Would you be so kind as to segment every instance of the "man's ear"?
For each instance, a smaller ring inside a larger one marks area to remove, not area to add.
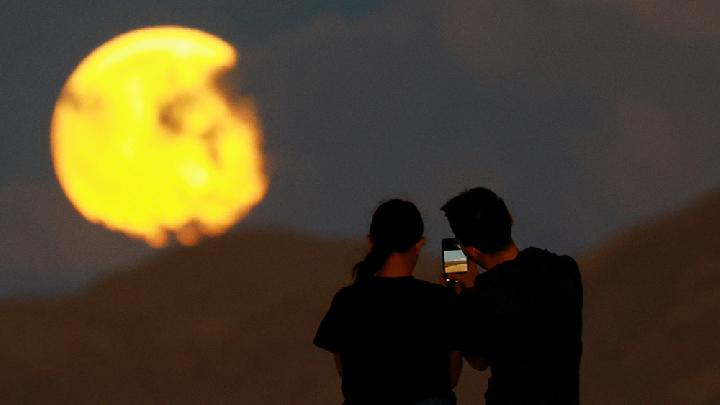
[[[373,247],[373,243],[369,235],[367,237],[367,242],[368,250],[372,250]]]
[[[476,262],[481,252],[480,250],[475,247],[471,246],[464,246],[463,249],[464,253],[470,258]]]

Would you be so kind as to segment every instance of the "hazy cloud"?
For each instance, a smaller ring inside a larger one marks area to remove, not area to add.
[[[479,82],[496,83],[517,90],[517,95],[534,97],[541,100],[571,88],[579,96],[576,101],[592,100],[596,105],[585,104],[582,109],[595,109],[597,120],[589,120],[581,116],[567,115],[564,119],[576,134],[567,138],[577,146],[577,165],[588,169],[604,201],[614,210],[618,220],[625,221],[674,207],[677,203],[720,183],[720,165],[715,157],[720,150],[719,129],[720,84],[716,72],[720,71],[720,52],[717,24],[707,24],[720,16],[717,2],[690,2],[684,3],[656,1],[614,2],[574,2],[470,1],[460,0],[452,3],[446,22],[445,32],[448,45]],[[546,94],[538,96],[528,93],[537,88]]]
[[[431,243],[450,232],[438,209],[445,200],[464,188],[481,184],[494,187],[506,197],[516,217],[519,241],[562,250],[581,250],[608,234],[639,219],[672,208],[720,183],[718,128],[720,124],[720,36],[715,1],[688,2],[607,0],[530,2],[515,0],[400,0],[351,12],[332,1],[293,6],[218,1],[201,10],[189,3],[163,1],[82,8],[77,4],[53,8],[30,6],[15,15],[2,50],[17,56],[3,67],[3,88],[10,96],[2,101],[9,141],[2,151],[3,163],[12,167],[0,173],[3,184],[18,183],[20,178],[50,178],[52,173],[47,144],[47,121],[62,82],[82,56],[107,38],[135,27],[159,23],[187,24],[215,33],[240,47],[244,90],[256,99],[263,126],[271,180],[269,194],[243,224],[263,226],[279,225],[322,234],[363,235],[372,210],[381,199],[397,196],[414,199],[426,215]],[[58,211],[58,191],[19,199],[3,190],[3,207],[19,222],[3,219],[3,229],[27,228],[18,242],[4,242],[3,253],[44,242],[48,249],[31,260],[33,269],[48,266],[56,255],[69,263],[84,263],[83,253],[57,253],[55,238],[79,245],[115,246],[104,230],[67,216],[71,207]],[[57,232],[45,235],[40,225],[59,220]],[[19,21],[34,19],[44,29],[28,30]],[[87,259],[86,268],[103,265],[99,259]],[[36,212],[20,202],[38,200]],[[75,220],[83,229],[64,224]]]
[[[669,31],[676,35],[688,37],[700,40],[707,39],[720,35],[720,26],[717,21],[720,16],[720,4],[715,0],[696,0],[680,2],[673,0],[606,0],[607,2],[623,8],[627,8],[633,11],[640,17],[647,22]]]

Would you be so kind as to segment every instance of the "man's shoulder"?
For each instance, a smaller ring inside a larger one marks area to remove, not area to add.
[[[569,255],[559,254],[544,250],[537,254],[539,258],[533,268],[529,273],[527,280],[529,285],[534,284],[542,286],[554,286],[551,290],[564,295],[582,296],[582,279],[579,267],[575,259]]]
[[[578,271],[578,266],[576,261],[572,256],[565,254],[560,254],[546,249],[542,249],[534,247],[528,247],[521,254],[524,260],[522,262],[524,265],[532,267],[540,267],[552,269],[553,271],[557,270],[568,271]]]
[[[533,246],[531,246],[524,249],[520,252],[520,257],[527,257],[537,259],[553,260],[564,259],[572,259],[571,256],[546,249]]]
[[[564,255],[554,254],[552,266],[557,273],[567,277],[573,277],[579,276],[579,267],[576,260],[572,256],[568,255]]]

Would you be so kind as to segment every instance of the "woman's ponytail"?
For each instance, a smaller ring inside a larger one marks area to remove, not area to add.
[[[393,252],[383,249],[374,248],[369,251],[363,260],[359,262],[354,266],[352,274],[354,282],[366,280],[374,276],[382,267],[392,253]]]
[[[381,204],[377,209],[372,218],[369,235],[372,246],[365,258],[354,266],[352,274],[355,283],[371,278],[380,270],[391,255],[397,252],[405,252],[423,237],[424,227],[421,215],[412,202],[396,199],[392,199]]]

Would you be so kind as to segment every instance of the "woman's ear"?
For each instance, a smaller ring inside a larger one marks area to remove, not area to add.
[[[415,245],[415,250],[418,255],[425,244],[426,242],[426,240],[423,236]]]

